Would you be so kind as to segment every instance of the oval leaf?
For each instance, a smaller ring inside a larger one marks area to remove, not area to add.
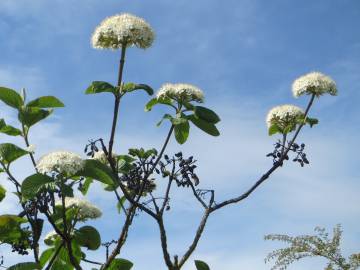
[[[0,144],[0,159],[1,159],[3,163],[8,164],[25,155],[29,153],[25,150],[13,144],[9,143],[2,143],[4,144]]]
[[[195,115],[191,115],[187,117],[194,125],[208,134],[214,136],[219,136],[220,134],[220,133],[214,124],[210,123],[207,122],[201,119],[195,117]]]
[[[125,259],[115,258],[110,265],[108,269],[111,270],[129,270],[133,267],[133,263]]]
[[[3,119],[0,119],[0,132],[11,136],[17,136],[22,135],[22,132],[18,129],[9,125],[7,125]]]
[[[19,111],[18,118],[20,122],[28,127],[30,127],[37,123],[38,122],[48,117],[53,111],[54,110],[46,110],[35,107],[27,107],[24,109]]]
[[[0,100],[4,102],[6,104],[16,109],[20,109],[23,104],[23,100],[21,96],[14,90],[8,88],[2,87],[0,87]]]
[[[32,107],[45,108],[49,108],[64,107],[64,105],[60,100],[53,96],[43,96],[29,102],[27,105],[27,107]]]
[[[24,263],[19,263],[8,268],[7,270],[30,270],[41,269],[40,265],[36,263],[32,262],[26,262]]]
[[[209,266],[204,262],[199,260],[195,260],[194,263],[195,261],[195,265],[197,269],[198,270],[210,270]]]
[[[196,116],[197,117],[207,122],[214,124],[218,123],[220,120],[219,116],[213,111],[205,107],[199,106],[195,106],[194,109],[194,113]]]
[[[76,231],[75,235],[75,239],[77,243],[81,246],[86,247],[91,250],[95,250],[99,248],[101,244],[101,238],[99,233],[94,227],[90,226],[84,226],[80,228],[80,229]]]
[[[116,184],[116,178],[109,167],[99,161],[91,159],[87,159],[89,160],[85,160],[85,165],[83,170],[79,172],[78,172],[76,176],[83,176],[92,178],[97,180],[105,184],[110,185],[114,185],[115,182]]]
[[[26,178],[23,182],[21,186],[22,195],[24,201],[30,199],[34,198],[41,189],[47,185],[54,182],[54,180],[50,177],[46,175],[37,173],[30,176]]]
[[[185,143],[189,135],[189,132],[190,126],[188,121],[186,121],[186,122],[178,124],[174,126],[174,130],[176,141],[180,144],[181,144]]]
[[[94,81],[87,89],[85,92],[85,94],[95,94],[105,92],[109,92],[115,94],[116,94],[116,90],[118,89],[109,83],[102,81]]]
[[[153,95],[154,91],[149,85],[143,84],[128,83],[124,84],[122,88],[122,92],[126,93],[131,92],[138,90],[142,90],[146,91],[149,95]]]

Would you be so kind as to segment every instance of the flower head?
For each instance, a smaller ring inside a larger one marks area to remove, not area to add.
[[[99,49],[117,49],[121,48],[125,45],[127,47],[131,46],[135,46],[139,48],[145,49],[151,46],[154,40],[155,35],[150,25],[143,19],[130,14],[124,13],[109,17],[102,21],[98,27],[95,30],[92,36],[92,47]]]
[[[266,118],[266,122],[269,129],[273,124],[276,124],[279,128],[284,129],[290,125],[292,126],[296,125],[296,120],[299,116],[303,116],[304,115],[304,111],[300,108],[294,105],[280,105],[282,106],[277,106],[271,109],[268,113]]]
[[[77,220],[84,221],[88,219],[94,219],[99,218],[102,214],[101,210],[89,202],[89,201],[82,199],[70,197],[66,197],[65,200],[65,207],[66,209],[70,208],[74,208],[78,210],[77,216]],[[55,203],[56,206],[60,206],[62,205],[62,201],[60,200]]]
[[[315,94],[316,96],[320,96],[326,93],[333,95],[337,95],[337,89],[335,81],[329,77],[319,72],[312,72],[300,77],[293,82],[292,87],[293,95],[296,97],[306,94],[311,94],[309,95]]]
[[[203,102],[204,100],[204,95],[202,91],[203,90],[201,90],[195,86],[190,84],[181,84],[183,83],[175,84],[168,83],[163,85],[162,85],[157,94],[156,95],[157,99],[161,99],[166,97],[174,99],[178,101],[188,101],[186,102],[192,101]]]
[[[37,168],[39,172],[44,174],[47,173],[58,173],[70,176],[74,175],[84,167],[84,162],[80,156],[74,153],[66,151],[57,151],[48,154],[42,157],[37,164]]]

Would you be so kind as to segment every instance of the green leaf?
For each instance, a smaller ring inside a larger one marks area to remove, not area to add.
[[[85,196],[87,193],[91,184],[93,181],[93,179],[88,177],[87,176],[84,182],[80,188],[79,189],[81,193]]]
[[[9,244],[18,242],[20,240],[24,241],[28,238],[29,234],[29,232],[24,230],[20,227],[22,223],[26,223],[28,221],[24,218],[22,218],[15,215],[0,215],[0,243],[9,243]]]
[[[52,256],[55,250],[54,248],[49,248],[42,252],[42,253],[39,259],[40,266],[43,267],[45,266],[47,262]]]
[[[199,106],[195,106],[194,109],[194,113],[196,117],[210,123],[215,124],[219,122],[220,120],[219,116],[213,111],[205,107]]]
[[[114,86],[109,83],[101,81],[94,81],[87,89],[85,92],[85,94],[95,94],[105,92],[109,92],[115,94],[117,93],[117,87]]]
[[[42,120],[48,117],[53,111],[52,109],[48,110],[41,109],[36,107],[26,107],[26,108],[19,111],[18,118],[20,122],[28,127],[30,127]]]
[[[174,126],[175,137],[177,142],[180,144],[181,144],[185,143],[189,135],[189,132],[190,126],[188,121],[185,122]]]
[[[22,132],[18,129],[9,125],[7,125],[3,119],[0,119],[0,132],[11,136],[17,136],[22,135]]]
[[[210,268],[205,262],[198,260],[193,261],[195,262],[195,267],[196,265],[197,270],[210,270]]]
[[[6,194],[6,190],[1,184],[0,186],[0,202],[5,198]]]
[[[307,117],[306,121],[310,126],[311,127],[312,127],[320,122],[319,121],[319,120],[315,118],[311,118]]]
[[[64,105],[60,100],[53,96],[43,96],[31,101],[27,104],[27,107],[32,107],[45,108],[49,108],[64,107]]]
[[[158,105],[158,100],[157,98],[153,98],[145,105],[145,109],[144,109],[146,112],[151,111],[152,107],[156,105],[157,103]]]
[[[49,184],[54,182],[53,178],[43,174],[36,173],[28,177],[23,181],[21,186],[22,196],[24,201],[34,198],[42,188],[46,187]]]
[[[147,112],[152,110],[153,106],[158,105],[156,104],[161,104],[166,105],[173,106],[172,104],[172,100],[169,98],[165,98],[157,99],[159,98],[154,98],[150,100],[145,106],[145,111]]]
[[[99,233],[94,227],[90,226],[84,226],[75,232],[75,239],[77,243],[81,246],[86,247],[91,250],[95,250],[99,248],[101,243],[101,238]]]
[[[171,122],[174,126],[182,124],[187,124],[185,123],[189,121],[184,117],[180,116],[181,117],[171,118],[170,120]]]
[[[277,133],[282,133],[282,132],[279,126],[275,123],[273,124],[269,127],[268,132],[269,136],[271,136]]]
[[[13,144],[9,143],[2,143],[4,144],[0,144],[0,160],[5,164],[9,164],[19,158],[29,153],[25,150]]]
[[[196,117],[194,116],[196,115],[192,115],[188,116],[188,118],[193,124],[203,131],[210,135],[215,136],[219,136],[220,134],[220,133],[214,124],[210,123],[207,122]]]
[[[133,263],[125,259],[115,258],[111,264],[110,265],[108,269],[111,270],[129,270],[133,267]]]
[[[122,209],[123,206],[126,201],[126,200],[125,196],[123,196],[119,199],[121,200],[117,202],[117,209],[119,214],[121,213]]]
[[[149,85],[143,84],[128,83],[124,84],[122,88],[122,92],[127,93],[132,92],[136,90],[142,90],[146,91],[149,95],[153,95],[154,91]]]
[[[109,167],[106,165],[97,160],[89,159],[85,161],[85,165],[83,170],[79,172],[78,172],[76,176],[83,176],[92,178],[101,182],[108,185],[114,185],[116,182],[116,178]]]
[[[6,269],[9,270],[30,270],[41,269],[40,265],[34,262],[25,262],[23,263],[19,263],[8,268]]]
[[[4,102],[6,104],[16,109],[20,109],[23,104],[23,100],[21,96],[14,90],[8,88],[2,87],[0,87],[0,100]]]
[[[167,119],[171,121],[172,121],[173,117],[169,114],[164,114],[164,115],[160,121],[158,122],[156,126],[159,127],[165,119]]]

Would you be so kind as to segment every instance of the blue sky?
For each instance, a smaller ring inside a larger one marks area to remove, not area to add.
[[[311,164],[303,169],[290,163],[276,173],[252,196],[241,204],[220,211],[212,216],[193,258],[207,261],[214,270],[270,269],[271,265],[265,265],[262,258],[278,245],[263,240],[264,234],[273,233],[306,234],[318,225],[330,229],[338,223],[343,224],[344,234],[343,248],[346,254],[359,252],[360,232],[358,224],[360,213],[358,155],[360,82],[360,2],[356,0],[311,1],[261,0],[196,1],[82,0],[59,1],[33,0],[0,0],[0,85],[16,89],[26,88],[29,96],[54,95],[62,99],[67,107],[57,110],[54,116],[34,129],[30,136],[33,143],[37,145],[37,157],[50,151],[64,149],[81,152],[88,139],[101,137],[108,138],[111,120],[112,102],[110,95],[85,96],[83,92],[92,80],[116,81],[119,52],[93,50],[90,45],[90,38],[94,29],[105,17],[124,12],[128,12],[144,18],[152,25],[156,33],[155,45],[148,50],[128,49],[124,81],[146,83],[157,89],[164,82],[183,82],[195,84],[205,91],[206,105],[218,112],[222,119],[220,125],[221,137],[211,138],[192,128],[189,141],[182,148],[172,139],[168,153],[181,150],[198,158],[202,188],[215,188],[219,200],[235,196],[248,188],[272,163],[264,156],[271,151],[274,138],[268,138],[264,119],[267,111],[276,104],[291,103],[304,107],[308,99],[293,99],[290,88],[292,81],[302,74],[315,70],[329,74],[337,83],[340,92],[338,97],[322,97],[316,101],[311,115],[320,119],[319,127],[305,129],[299,140],[306,143]],[[125,97],[121,107],[116,151],[123,154],[129,146],[159,147],[166,134],[167,126],[156,128],[155,124],[165,111],[159,108],[147,114],[142,111],[148,98],[143,92]],[[141,215],[135,221],[122,257],[135,261],[135,269],[164,269],[157,228],[152,219]],[[167,220],[172,254],[182,253],[189,244],[201,212],[186,190],[182,190],[174,195],[178,200]],[[103,234],[104,241],[114,238],[118,233],[122,219],[114,210],[115,204],[113,195],[94,186],[88,198],[104,210],[103,220],[93,222]],[[312,259],[289,268],[295,270],[321,267],[324,261]],[[31,172],[29,160],[20,160],[15,172],[21,178]],[[0,206],[0,214],[16,209],[15,197],[9,196]],[[14,124],[16,116],[1,104],[0,117]],[[18,260],[1,246],[0,252],[9,264]],[[101,251],[90,255],[99,260],[104,257]],[[195,269],[189,261],[184,270]],[[1,142],[11,141],[4,136],[0,136]],[[4,185],[6,180],[3,176],[0,181]]]

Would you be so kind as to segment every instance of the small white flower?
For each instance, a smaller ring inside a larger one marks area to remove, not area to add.
[[[99,218],[102,214],[101,210],[89,202],[89,201],[82,199],[70,197],[66,197],[65,200],[65,208],[74,208],[78,209],[77,218],[78,220],[83,221],[87,220],[88,219],[94,219]],[[58,200],[55,204],[57,206],[62,205],[62,201]]]
[[[300,108],[294,105],[280,105],[282,106],[277,106],[271,109],[268,113],[266,119],[268,129],[271,125],[276,123],[280,128],[284,128],[288,126],[289,125],[296,123],[296,119],[300,116],[304,115],[304,111]]]
[[[36,148],[36,146],[34,145],[30,145],[26,148],[26,152],[27,151],[31,153],[34,153]]]
[[[106,18],[100,24],[95,30],[92,36],[92,47],[99,49],[117,49],[121,48],[125,43],[127,47],[131,46],[135,46],[139,48],[145,49],[151,46],[154,40],[155,36],[154,32],[149,24],[143,19],[130,14],[125,13]]]
[[[59,173],[65,175],[71,176],[75,174],[84,168],[85,163],[80,156],[74,153],[66,151],[57,151],[48,154],[42,157],[37,164],[37,168],[39,172],[44,174],[49,173]]]
[[[337,95],[337,87],[335,81],[329,77],[319,72],[312,72],[300,77],[293,82],[292,86],[292,90],[294,97],[298,97],[305,94],[311,95],[314,94],[318,97],[326,93],[333,95]]]
[[[203,102],[204,100],[204,95],[202,91],[197,87],[193,85],[189,84],[182,84],[184,83],[174,84],[168,83],[163,85],[162,85],[157,94],[156,95],[157,99],[167,98],[166,97],[174,99],[180,102],[183,101],[188,101],[186,102],[192,101]]]

